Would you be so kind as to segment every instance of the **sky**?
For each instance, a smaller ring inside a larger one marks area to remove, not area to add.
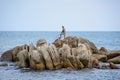
[[[0,31],[61,31],[61,26],[64,25],[67,31],[120,31],[120,0],[0,0]]]

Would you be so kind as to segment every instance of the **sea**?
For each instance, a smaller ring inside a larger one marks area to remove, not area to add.
[[[98,69],[94,68],[92,69],[74,70],[65,70],[67,69],[54,70],[36,71],[24,69],[20,69],[16,66],[13,66],[11,65],[15,63],[9,62],[7,62],[9,65],[5,67],[0,67],[0,80],[120,80],[120,69]],[[21,45],[33,43],[36,46],[37,41],[40,39],[46,39],[47,43],[51,43],[51,44],[59,37],[60,33],[59,31],[0,31],[0,56],[6,51],[13,48],[17,46],[21,46]],[[95,45],[99,50],[101,47],[105,47],[108,50],[120,50],[120,31],[90,31],[67,31],[66,33],[66,37],[69,36],[74,36],[81,37],[87,39],[95,44]],[[101,63],[104,64],[108,64],[106,63]],[[118,66],[120,66],[119,63]],[[0,63],[2,63],[1,61]]]

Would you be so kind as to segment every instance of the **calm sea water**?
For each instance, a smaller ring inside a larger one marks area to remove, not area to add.
[[[47,71],[39,71],[37,72],[33,71],[23,72],[19,69],[16,69],[16,67],[10,66],[6,67],[0,67],[0,80],[120,80],[120,70],[104,70],[92,69],[75,71],[71,71],[62,69],[63,70]],[[59,37],[60,32],[31,32],[33,31],[25,32],[15,32],[17,31],[12,32],[6,31],[2,31],[4,32],[0,32],[0,55],[5,51],[10,49],[16,46],[20,45],[34,43],[32,44],[36,45],[37,40],[44,38],[49,43],[55,42],[54,41],[55,39]],[[120,32],[67,32],[66,36],[70,36],[70,35],[74,36],[81,37],[85,38],[91,41],[95,44],[98,49],[101,47],[104,47],[108,49],[109,50],[120,50]]]

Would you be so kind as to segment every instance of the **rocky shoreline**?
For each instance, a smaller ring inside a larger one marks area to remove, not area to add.
[[[98,48],[92,42],[88,40],[83,38],[79,38],[75,36],[69,36],[62,40],[61,39],[57,39],[51,44],[47,43],[45,39],[42,39],[38,40],[36,45],[35,47],[32,43],[28,45],[26,44],[22,46],[18,46],[14,48],[3,53],[0,59],[0,61],[7,61],[16,62],[18,67],[23,68],[30,68],[34,70],[54,70],[63,68],[73,70],[78,70],[86,68],[90,68],[107,69],[119,69],[119,67],[114,64],[120,64],[120,50],[117,50],[109,51],[103,47],[102,46],[100,50],[96,49]],[[100,66],[99,63],[102,62],[106,62],[110,64],[108,65],[104,65]],[[7,64],[3,63],[4,64],[0,64],[0,66],[7,66]]]

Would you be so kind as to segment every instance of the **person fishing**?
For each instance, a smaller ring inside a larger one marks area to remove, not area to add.
[[[62,38],[62,34],[63,35],[65,39],[66,32],[64,26],[62,26],[62,31],[60,35],[60,39]]]

